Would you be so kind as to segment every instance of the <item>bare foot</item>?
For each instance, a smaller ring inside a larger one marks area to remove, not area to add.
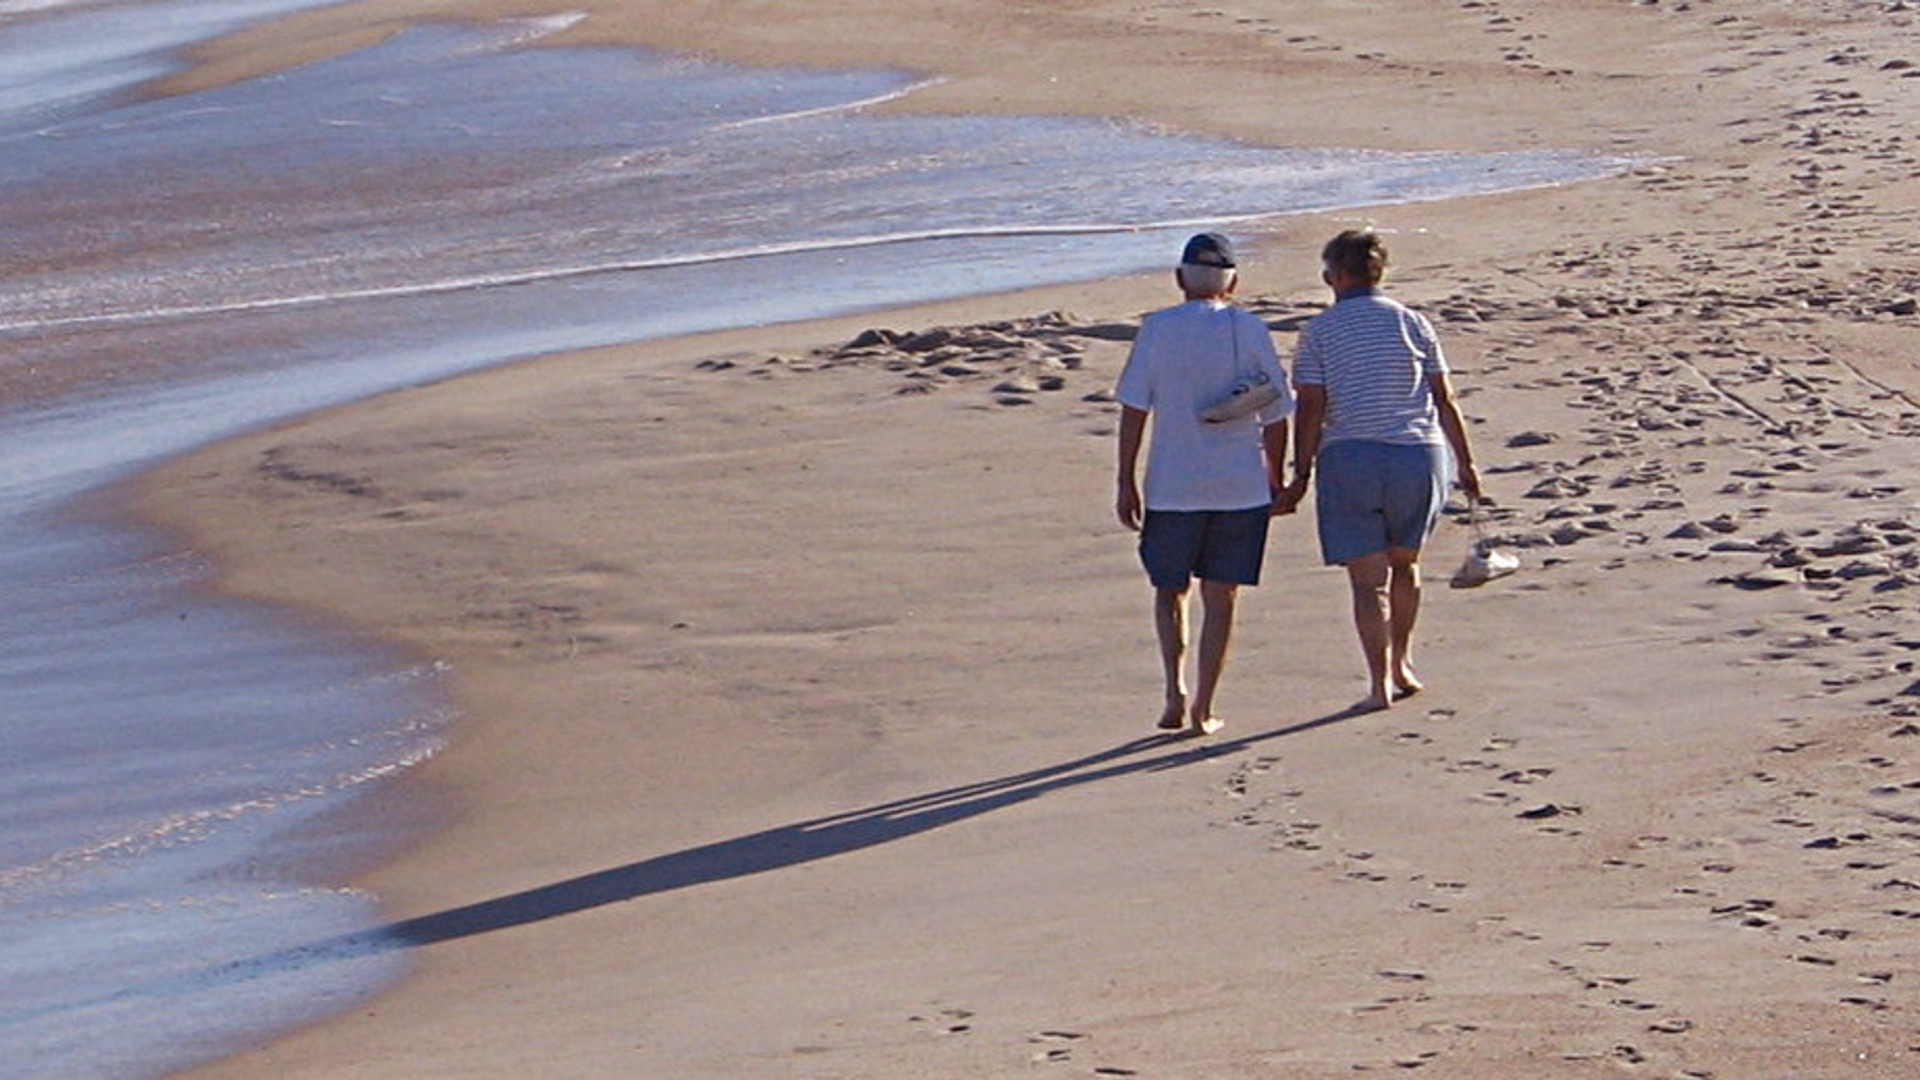
[[[1170,697],[1167,702],[1162,716],[1155,726],[1160,730],[1175,731],[1182,729],[1185,725],[1185,702],[1184,697]]]
[[[1425,689],[1424,684],[1408,669],[1394,678],[1394,696],[1396,700],[1409,698],[1418,694]]]
[[[1391,708],[1394,699],[1383,691],[1373,693],[1354,706],[1356,711],[1363,712],[1383,711]]]
[[[1218,732],[1224,728],[1224,721],[1214,716],[1207,716],[1203,718],[1195,718],[1193,724],[1194,734],[1199,735],[1210,735]]]

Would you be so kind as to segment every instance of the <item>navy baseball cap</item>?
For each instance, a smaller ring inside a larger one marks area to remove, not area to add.
[[[1206,266],[1221,268],[1234,268],[1237,264],[1232,247],[1228,239],[1222,234],[1210,232],[1195,235],[1187,241],[1181,260],[1183,265]]]

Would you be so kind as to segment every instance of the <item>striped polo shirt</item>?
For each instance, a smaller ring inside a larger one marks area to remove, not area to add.
[[[1342,294],[1331,308],[1309,321],[1296,347],[1294,374],[1296,384],[1325,386],[1328,404],[1321,442],[1360,440],[1396,444],[1445,444],[1427,377],[1447,370],[1441,348],[1429,320],[1375,290],[1361,289]]]

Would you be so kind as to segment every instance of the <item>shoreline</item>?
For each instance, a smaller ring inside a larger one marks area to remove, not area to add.
[[[1304,643],[1288,627],[1338,614],[1337,583],[1316,572],[1295,522],[1245,625],[1229,693],[1248,709],[1287,671],[1289,716],[1237,723],[1217,753],[1128,745],[1150,639],[1131,568],[1105,533],[1099,404],[1077,401],[1116,371],[1124,346],[1069,334],[1084,365],[1068,374],[1071,393],[999,406],[988,392],[995,375],[905,396],[883,358],[843,358],[833,351],[868,325],[909,331],[1025,318],[1066,308],[1105,326],[1168,302],[1161,274],[535,359],[319,413],[224,443],[148,474],[141,516],[197,525],[228,592],[277,605],[329,606],[379,638],[454,659],[457,694],[479,704],[454,730],[455,746],[403,785],[428,783],[464,805],[461,819],[361,879],[399,919],[624,870],[625,893],[418,952],[412,977],[351,1014],[186,1075],[333,1075],[371,1063],[413,1076],[507,1064],[517,1075],[814,1075],[958,1069],[993,1076],[1064,1062],[1317,1076],[1416,1061],[1441,1075],[1522,1076],[1542,1052],[1610,1068],[1607,1046],[1680,1065],[1780,1067],[1770,1024],[1823,1022],[1876,1055],[1897,1055],[1899,1007],[1831,1012],[1840,996],[1691,910],[1708,900],[1659,903],[1635,923],[1631,903],[1666,894],[1596,869],[1630,853],[1671,890],[1702,887],[1679,840],[1653,845],[1644,802],[1782,897],[1803,886],[1792,851],[1716,833],[1720,799],[1743,813],[1771,796],[1741,786],[1739,763],[1784,735],[1818,733],[1794,767],[1829,785],[1851,753],[1895,754],[1897,724],[1818,664],[1768,677],[1738,634],[1710,632],[1723,617],[1791,622],[1802,609],[1776,589],[1731,604],[1690,557],[1618,547],[1643,532],[1654,549],[1674,515],[1739,517],[1745,499],[1829,533],[1840,526],[1795,495],[1752,489],[1719,499],[1685,478],[1744,466],[1738,431],[1703,447],[1586,443],[1598,460],[1552,464],[1498,447],[1536,422],[1569,425],[1562,364],[1627,395],[1653,379],[1630,353],[1698,350],[1700,304],[1649,327],[1632,300],[1672,301],[1616,281],[1683,279],[1711,229],[1730,231],[1771,211],[1763,199],[1723,197],[1729,151],[1572,188],[1291,218],[1252,244],[1250,300],[1271,317],[1302,315],[1319,299],[1306,257],[1336,221],[1353,215],[1394,230],[1395,292],[1436,313],[1456,364],[1472,375],[1483,450],[1531,483],[1609,469],[1607,450],[1670,463],[1659,483],[1688,489],[1660,529],[1599,509],[1513,529],[1579,537],[1526,551],[1555,591],[1583,597],[1594,625],[1573,636],[1688,684],[1632,694],[1608,669],[1530,682],[1521,663],[1569,661],[1550,596],[1522,588],[1478,603],[1436,591],[1423,632],[1440,691],[1380,726],[1336,722],[1353,659],[1339,635]],[[1348,756],[1432,791],[1434,757],[1472,776],[1473,745],[1524,736],[1544,790],[1487,808],[1447,778],[1443,806],[1390,800]],[[969,452],[915,478],[918,536],[872,537],[808,517],[811,483],[841,519],[887,514],[899,492],[865,474],[855,435],[883,460],[921,461],[932,444]],[[948,818],[830,843],[812,858],[784,862],[745,842],[903,798],[956,807]],[[1654,722],[1617,720],[1623,697],[1657,717],[1713,717],[1628,784],[1582,755],[1609,760]],[[1563,949],[1601,953],[1659,1000],[1596,1012],[1547,958]],[[1670,645],[1634,643],[1638,605],[1684,595],[1715,662],[1694,670]],[[371,501],[274,485],[254,468],[265,448],[376,478]],[[754,880],[782,871],[781,890],[728,874],[659,878],[660,853],[746,850]],[[1030,550],[1064,552],[1064,580],[1006,582],[967,565],[1020,566]],[[1303,996],[1246,987],[1254,973],[1279,970],[1354,1009],[1335,1020]],[[1815,327],[1837,349],[1901,332],[1871,318]],[[1681,978],[1709,963],[1748,981],[1711,1004]],[[1670,408],[1705,432],[1731,422],[1688,394],[1662,398],[1643,418]],[[681,531],[626,516],[607,491],[659,499]],[[1847,359],[1898,394],[1920,389],[1920,368]],[[1698,137],[1728,115],[1633,119],[1656,134]],[[1428,851],[1399,844],[1429,817],[1460,830]],[[1281,891],[1293,914],[1235,909],[1249,887]],[[1475,946],[1511,926],[1518,937],[1500,975]],[[1155,911],[1195,904],[1221,914],[1210,924],[1172,928]],[[870,575],[813,565],[807,554],[846,545]],[[733,534],[778,521],[794,535],[755,551]],[[1529,696],[1604,730],[1528,719]],[[1196,121],[1198,131],[1229,133],[1251,121],[1221,108]],[[1548,20],[1579,20],[1576,4],[1502,4]],[[1475,846],[1512,843],[1538,866],[1504,867]],[[820,62],[832,35],[761,56]],[[543,450],[519,416],[546,417],[568,432]],[[580,537],[542,523],[538,502],[576,514]],[[1745,400],[1727,372],[1708,371],[1707,398]],[[1912,949],[1881,921],[1859,948]],[[648,570],[722,574],[711,593]],[[1477,641],[1508,641],[1501,665],[1478,671]],[[340,528],[336,554],[302,546],[301,534]],[[1536,902],[1566,925],[1541,927],[1508,908]],[[1005,801],[944,795],[988,777]],[[648,1010],[649,1031],[619,1034],[623,1007]],[[1759,252],[1733,268],[1771,294]],[[980,876],[1008,894],[923,883]],[[494,453],[506,479],[473,472],[472,455]],[[954,100],[986,103],[978,81],[957,80]],[[615,963],[606,946],[644,950],[647,965]],[[527,717],[566,717],[566,732],[525,729]],[[1693,230],[1662,252],[1653,224]],[[976,926],[930,944],[920,925]],[[1514,816],[1538,803],[1574,826]],[[1013,704],[1049,729],[994,718]],[[1672,958],[1635,948],[1644,935],[1669,942]],[[1436,539],[1437,560],[1457,553],[1458,529]],[[735,476],[749,468],[779,482],[768,492]],[[1103,837],[1104,857],[1087,859],[1078,835]],[[1171,880],[1138,879],[1143,866],[1178,867]],[[702,730],[670,722],[691,700]],[[1420,931],[1396,927],[1408,909],[1429,917]],[[665,418],[653,432],[632,420],[647,409]],[[997,972],[1034,964],[1021,986]]]
[[[846,70],[896,68],[938,76],[939,83],[879,108],[880,113],[1042,115],[1120,118],[1181,132],[1243,140],[1256,145],[1471,152],[1563,148],[1599,153],[1645,151],[1636,134],[1605,122],[1643,106],[1671,115],[1660,63],[1614,51],[1605,33],[1581,42],[1589,19],[1570,4],[1461,3],[1456,11],[1413,9],[1435,21],[1351,11],[1339,4],[1275,5],[1257,0],[1192,11],[1141,12],[1120,0],[1093,0],[1062,11],[996,7],[986,18],[960,0],[931,0],[904,6],[880,0],[835,0],[790,10],[776,3],[762,19],[737,17],[725,2],[453,0],[351,0],[268,20],[188,50],[189,67],[148,84],[149,94],[173,95],[270,73],[372,45],[418,23],[586,16],[533,38],[534,47],[637,47],[758,67]],[[1642,27],[1669,49],[1699,32],[1649,12]],[[1194,70],[1208,71],[1228,93],[1190,84]],[[1564,63],[1542,59],[1535,43],[1550,36]],[[1370,113],[1353,99],[1373,93],[1393,105]],[[1510,122],[1490,125],[1488,110]]]

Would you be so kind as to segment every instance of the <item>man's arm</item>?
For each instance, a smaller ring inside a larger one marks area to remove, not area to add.
[[[1317,457],[1327,405],[1326,389],[1323,385],[1306,384],[1295,386],[1297,406],[1293,429],[1294,456],[1293,479],[1282,491],[1274,506],[1277,514],[1292,513],[1305,497]]]
[[[1440,425],[1452,451],[1456,466],[1459,486],[1471,500],[1478,501],[1482,496],[1481,483],[1468,441],[1465,423],[1448,376],[1445,372],[1435,372],[1428,377]]]
[[[1286,418],[1263,426],[1262,437],[1269,489],[1277,512],[1286,487],[1284,469],[1289,437],[1289,423]]]
[[[1142,445],[1148,412],[1123,404],[1118,438],[1116,514],[1121,524],[1128,529],[1136,531],[1141,527],[1143,508],[1136,479],[1139,454]]]

